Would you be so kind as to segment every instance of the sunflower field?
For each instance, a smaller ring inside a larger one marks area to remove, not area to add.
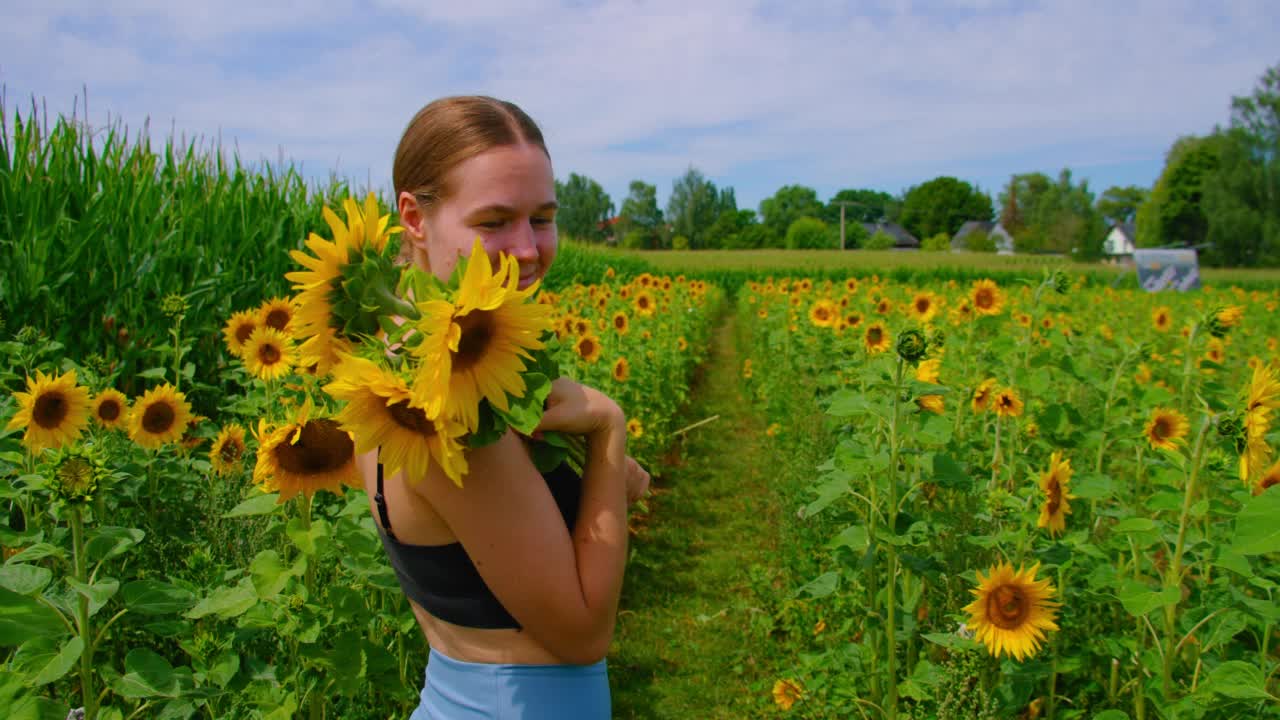
[[[1192,295],[1151,294],[1092,285],[1046,269],[1040,279],[1000,285],[989,280],[908,284],[867,276],[836,282],[801,277],[748,283],[737,296],[738,321],[752,328],[741,377],[756,406],[786,433],[785,399],[797,376],[811,378],[835,448],[816,474],[796,517],[820,546],[819,571],[799,588],[790,623],[804,641],[791,675],[777,680],[772,691],[777,705],[800,717],[1266,717],[1280,715],[1274,680],[1277,570],[1268,560],[1280,549],[1280,494],[1267,489],[1280,482],[1271,423],[1280,399],[1276,314],[1280,292],[1211,287]]]
[[[371,194],[363,204],[347,199],[338,212],[323,208],[329,238],[313,232],[288,276],[296,291],[232,313],[222,327],[222,382],[235,388],[207,418],[194,412],[183,382],[202,377],[200,368],[174,374],[163,352],[156,369],[138,374],[146,389],[129,398],[122,373],[67,356],[59,343],[30,328],[0,347],[19,382],[0,402],[0,495],[6,510],[0,532],[4,563],[0,568],[0,700],[9,718],[62,718],[79,706],[88,718],[181,717],[380,717],[414,708],[425,655],[417,625],[377,537],[355,458],[381,444],[383,463],[419,474],[436,462],[459,484],[465,475],[464,437],[510,426],[528,431],[539,416],[520,404],[531,398],[539,411],[549,380],[560,374],[590,383],[617,399],[628,415],[629,452],[647,466],[656,463],[724,303],[723,291],[700,281],[642,273],[624,281],[611,268],[590,284],[518,291],[507,263],[495,274],[478,248],[454,297],[420,284],[417,308],[379,296],[420,319],[413,354],[425,356],[418,381],[410,383],[338,331],[360,325],[361,315],[343,315],[348,299],[337,287],[342,278],[388,269],[393,229]],[[190,306],[176,291],[161,308],[176,337]],[[377,294],[365,284],[364,301]]]

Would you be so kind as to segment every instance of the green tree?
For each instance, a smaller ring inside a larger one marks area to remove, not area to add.
[[[788,228],[785,238],[785,245],[787,249],[827,249],[836,247],[827,224],[818,218],[803,216],[794,220]]]
[[[1212,246],[1206,254],[1206,262],[1237,266],[1280,265],[1280,64],[1265,71],[1251,96],[1233,97],[1230,127],[1218,133],[1220,140],[1219,164],[1203,187],[1203,210],[1209,222],[1208,239]]]
[[[1208,220],[1201,205],[1205,180],[1218,169],[1222,148],[1222,135],[1204,137],[1187,136],[1176,140],[1166,156],[1166,164],[1147,201],[1140,206],[1137,213],[1137,233],[1136,244],[1140,247],[1171,245],[1188,246],[1203,243],[1208,236]]]
[[[821,218],[824,206],[818,201],[815,189],[800,185],[788,185],[782,187],[772,196],[763,200],[760,205],[761,222],[774,240],[771,246],[780,246],[784,244],[787,232],[794,221],[802,217]]]
[[[620,211],[617,231],[631,243],[639,243],[639,247],[647,249],[660,249],[663,235],[663,214],[657,203],[656,194],[656,187],[640,180],[634,180],[630,183],[628,196],[624,201]]]
[[[1002,193],[1000,201],[1002,206],[999,222],[1010,235],[1015,237],[1025,230],[1025,224],[1017,198],[1018,176],[1014,176],[1004,193]]]
[[[966,235],[963,240],[966,249],[973,252],[985,252],[994,253],[998,251],[997,243],[994,237],[985,231],[977,230]]]
[[[1086,180],[1075,184],[1070,169],[1063,169],[1055,180],[1040,172],[1015,175],[1000,196],[1004,216],[1015,211],[1022,228],[1012,233],[1018,252],[1040,252],[1073,253],[1087,258],[1100,257],[1105,236],[1105,221],[1094,206],[1094,198]]]
[[[994,213],[990,196],[966,182],[952,177],[942,176],[911,188],[905,193],[899,222],[916,237],[925,237],[944,232],[953,236],[965,222],[971,220],[990,221]]]
[[[939,233],[922,240],[921,251],[931,251],[935,252],[948,251],[951,249],[951,237],[945,233]]]
[[[868,189],[841,189],[831,198],[823,208],[821,219],[829,225],[838,226],[841,216],[842,202],[852,203],[844,207],[847,235],[848,223],[896,221],[900,203],[889,193]]]
[[[613,216],[614,205],[608,194],[599,183],[588,177],[571,173],[567,182],[554,181],[559,208],[556,215],[557,225],[561,232],[572,237],[590,242],[602,242],[608,234],[601,225]]]
[[[723,209],[716,220],[707,231],[705,237],[705,247],[712,248],[736,249],[760,247],[751,243],[762,242],[762,233],[751,231],[758,228],[755,212],[750,210],[737,210]]]
[[[1136,217],[1138,209],[1151,193],[1148,189],[1138,186],[1111,186],[1097,200],[1096,209],[1104,218],[1114,224],[1133,222]]]
[[[714,184],[703,176],[701,172],[690,166],[683,176],[674,181],[666,212],[673,233],[687,237],[691,249],[702,248],[705,233],[719,216],[721,197]]]
[[[895,237],[881,229],[878,230],[863,242],[862,247],[869,250],[884,250],[893,248],[896,243]]]

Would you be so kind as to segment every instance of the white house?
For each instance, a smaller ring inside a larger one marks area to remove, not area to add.
[[[1121,223],[1114,225],[1104,241],[1104,253],[1109,256],[1133,255],[1136,244],[1136,229],[1133,223]]]

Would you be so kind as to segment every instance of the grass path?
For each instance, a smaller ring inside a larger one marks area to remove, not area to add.
[[[695,383],[685,425],[714,416],[719,418],[687,433],[656,486],[649,517],[633,542],[615,645],[609,660],[616,718],[751,718],[770,708],[769,693],[780,661],[769,640],[776,597],[794,587],[782,565],[779,551],[783,506],[779,499],[778,474],[790,465],[778,459],[775,445],[743,392],[732,311],[715,333],[712,354]]]

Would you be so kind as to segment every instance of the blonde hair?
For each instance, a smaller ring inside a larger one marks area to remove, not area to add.
[[[550,158],[541,130],[528,114],[513,103],[486,96],[453,96],[435,100],[417,112],[404,132],[395,153],[392,174],[396,199],[404,192],[410,192],[424,209],[447,199],[455,189],[448,186],[448,174],[462,162],[493,148],[527,143],[537,146]],[[408,260],[410,249],[407,241],[401,253],[401,261]]]

